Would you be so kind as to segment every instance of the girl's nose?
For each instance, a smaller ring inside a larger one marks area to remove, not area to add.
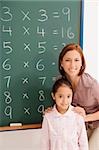
[[[63,98],[62,102],[65,103],[67,103],[67,98]]]

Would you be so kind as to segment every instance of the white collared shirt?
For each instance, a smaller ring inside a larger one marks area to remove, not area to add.
[[[79,115],[73,111],[72,112],[73,107],[71,105],[69,108],[67,112],[63,114],[60,114],[57,110],[55,106],[51,112],[45,114],[43,121],[42,128],[42,136],[41,149],[44,150],[88,150],[88,144],[87,135],[85,127],[85,124],[83,118]]]

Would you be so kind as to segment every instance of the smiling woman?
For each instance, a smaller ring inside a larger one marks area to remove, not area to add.
[[[77,82],[78,83],[80,76],[84,71],[85,67],[85,60],[83,55],[82,50],[80,46],[76,44],[70,44],[66,46],[62,49],[62,50],[59,57],[59,70],[62,76],[68,76],[72,82],[74,88],[75,87],[76,87]]]
[[[73,86],[74,92],[73,102],[72,103],[75,107],[74,111],[78,113],[83,116],[87,126],[88,133],[90,132],[92,134],[88,134],[88,135],[89,139],[89,144],[90,150],[94,150],[94,148],[92,147],[95,147],[95,150],[96,150],[96,146],[99,150],[99,143],[95,141],[97,141],[97,136],[99,140],[99,85],[97,81],[87,73],[84,72],[85,68],[85,61],[82,49],[81,48],[78,44],[71,43],[71,44],[66,45],[62,50],[59,56],[59,69],[60,73],[63,77],[67,77],[71,82]],[[93,142],[95,146],[92,146],[92,144]],[[95,135],[94,137],[92,136]]]

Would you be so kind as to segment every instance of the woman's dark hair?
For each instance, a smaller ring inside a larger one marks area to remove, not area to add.
[[[73,43],[66,45],[62,50],[59,56],[58,66],[60,74],[63,76],[67,76],[69,78],[67,74],[64,70],[62,66],[61,67],[61,63],[65,54],[70,51],[76,50],[80,55],[81,56],[82,64],[81,68],[79,72],[78,76],[82,75],[85,69],[86,65],[85,60],[82,49],[80,46],[80,45]]]
[[[52,88],[52,92],[55,96],[56,91],[57,93],[58,88],[62,86],[63,85],[65,85],[69,87],[72,91],[73,93],[73,88],[71,83],[66,77],[62,77],[58,79],[57,79],[54,84]]]

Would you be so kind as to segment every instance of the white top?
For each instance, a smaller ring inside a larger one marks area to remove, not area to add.
[[[73,107],[71,105],[67,112],[63,114],[61,114],[57,111],[55,105],[53,109],[51,112],[45,114],[42,126],[42,134],[41,139],[42,137],[41,148],[43,150],[88,150],[88,142],[87,137],[84,120],[83,121],[83,117],[82,117],[73,111],[72,112]]]

